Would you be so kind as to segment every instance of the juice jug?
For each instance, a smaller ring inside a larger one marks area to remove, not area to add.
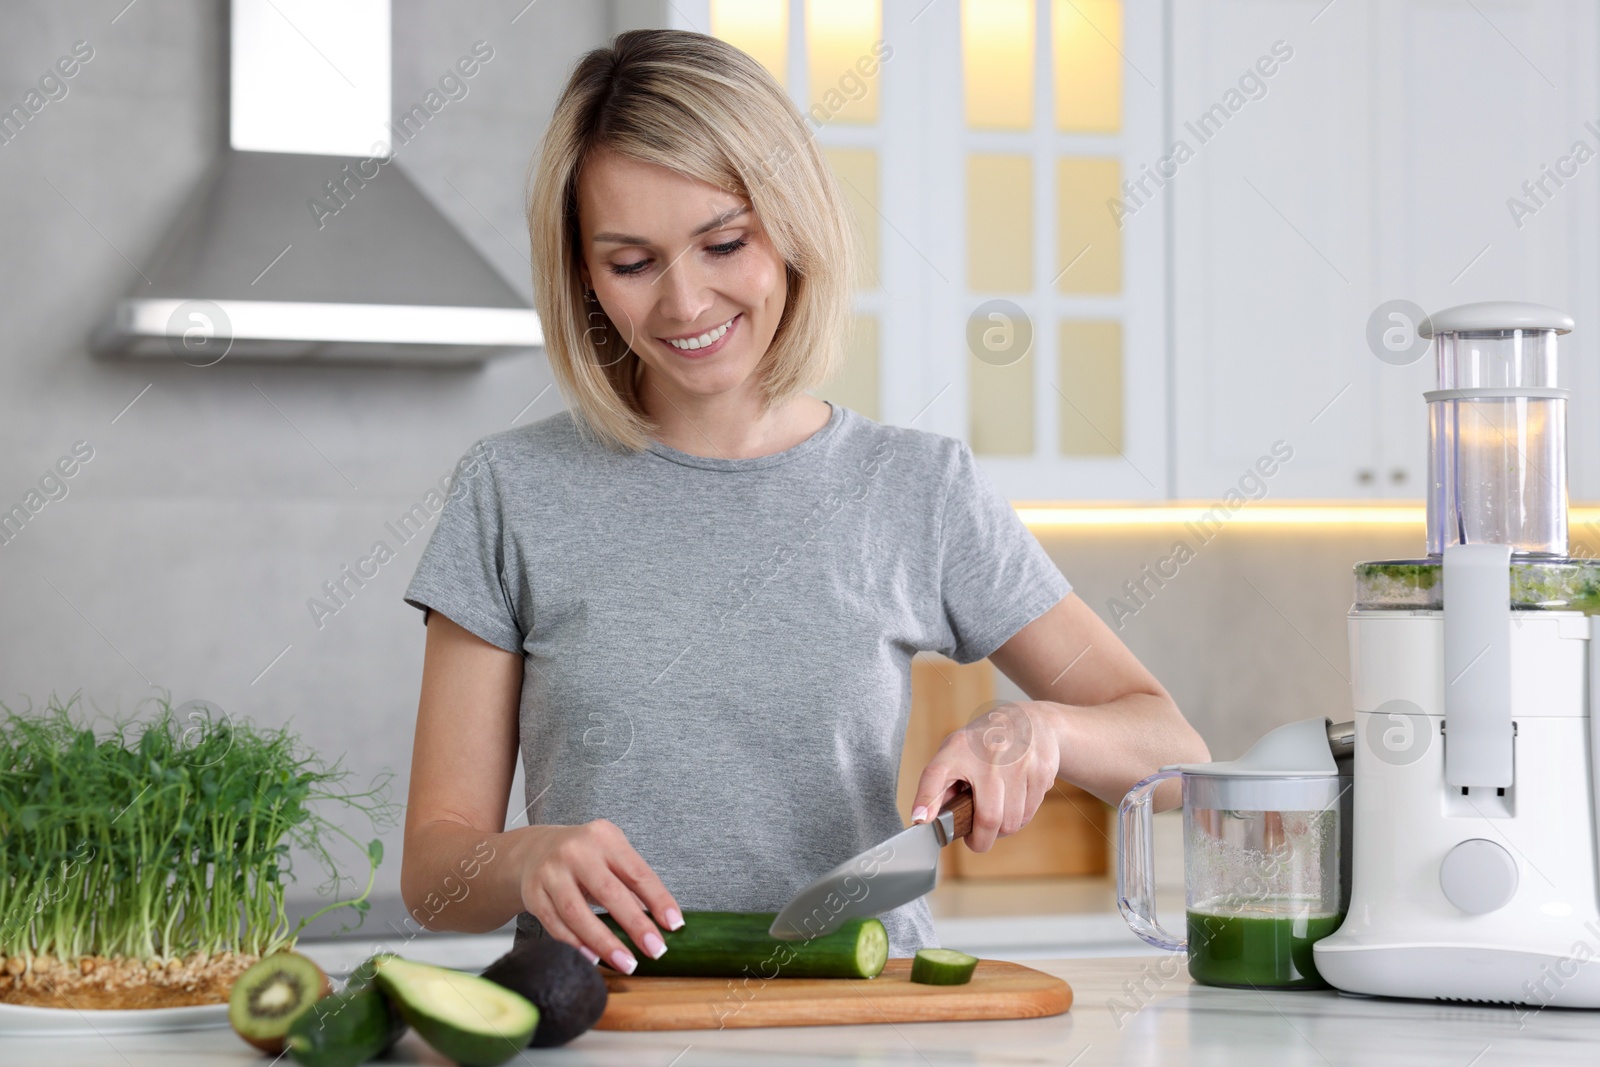
[[[1349,894],[1350,760],[1336,758],[1352,751],[1350,727],[1331,727],[1326,719],[1311,719],[1274,729],[1237,761],[1170,766],[1136,784],[1119,805],[1118,908],[1136,935],[1155,947],[1187,953],[1191,978],[1204,984],[1245,988],[1326,988],[1313,963],[1312,944],[1336,930],[1343,920]],[[1156,918],[1153,869],[1152,806],[1156,786],[1175,777],[1182,781],[1187,934],[1181,938],[1162,928]]]

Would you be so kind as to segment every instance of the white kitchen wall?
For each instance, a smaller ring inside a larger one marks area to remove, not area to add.
[[[185,0],[29,0],[0,12],[0,102],[9,107],[80,40],[94,51],[66,87],[0,150],[0,501],[9,509],[76,441],[88,441],[94,456],[0,554],[0,700],[14,707],[77,691],[104,711],[128,713],[158,686],[270,725],[291,721],[313,748],[366,777],[385,767],[398,771],[396,797],[404,799],[424,635],[419,613],[399,600],[424,542],[418,537],[319,629],[306,601],[384,535],[384,524],[417,503],[477,437],[560,409],[542,354],[531,353],[470,370],[107,363],[89,354],[89,332],[114,299],[130,290],[226,135],[226,3]],[[397,157],[401,165],[521,293],[529,293],[522,200],[526,164],[571,63],[608,36],[607,7],[590,3],[431,3],[395,0],[393,106],[406,109],[479,40],[495,49],[464,98],[450,102]],[[398,886],[399,834],[394,832],[378,888],[393,893]],[[295,892],[310,894],[321,878],[308,871]]]

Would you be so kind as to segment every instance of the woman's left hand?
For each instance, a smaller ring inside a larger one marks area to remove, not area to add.
[[[1017,832],[1030,821],[1059,774],[1060,746],[1056,734],[1054,708],[1043,702],[1019,701],[1003,703],[947,737],[920,777],[913,804],[912,823],[929,822],[958,791],[960,782],[969,783],[973,796],[973,827],[965,842],[975,852],[987,852],[997,838]]]

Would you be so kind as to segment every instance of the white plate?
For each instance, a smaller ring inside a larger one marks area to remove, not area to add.
[[[126,1010],[83,1010],[16,1005],[0,1003],[0,1035],[12,1037],[147,1033],[223,1028],[229,1027],[227,1003],[165,1008]]]

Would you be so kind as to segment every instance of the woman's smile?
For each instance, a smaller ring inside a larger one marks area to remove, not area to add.
[[[684,334],[671,337],[657,337],[663,344],[678,354],[687,358],[696,359],[711,355],[729,344],[744,313],[739,313],[732,318],[701,333]]]

